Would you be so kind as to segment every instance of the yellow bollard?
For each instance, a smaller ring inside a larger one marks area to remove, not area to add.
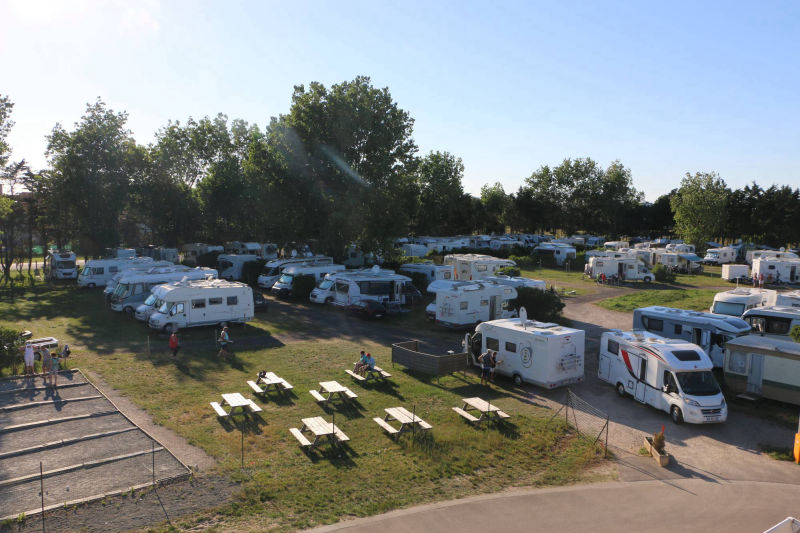
[[[794,449],[794,458],[796,463],[800,465],[800,433],[795,434]]]

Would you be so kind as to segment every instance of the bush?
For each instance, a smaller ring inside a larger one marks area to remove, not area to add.
[[[525,287],[521,287],[517,289],[518,294],[517,298],[509,302],[510,307],[517,310],[521,307],[525,307],[528,317],[539,321],[552,322],[562,317],[561,313],[564,307],[564,304],[558,295],[552,292]]]
[[[508,266],[499,268],[496,272],[496,275],[505,275],[515,277],[521,274],[519,267]]]
[[[17,366],[20,362],[21,358],[21,354],[19,348],[24,342],[21,336],[21,331],[4,327],[0,327],[0,370],[7,367],[10,368],[12,374],[17,374]]]
[[[404,273],[412,279],[412,283],[419,291],[424,293],[429,283],[427,277],[424,273],[418,272],[412,273]]]
[[[538,265],[538,260],[533,257],[529,255],[512,255],[507,258],[516,263],[518,267],[525,268],[532,268]]]
[[[790,334],[791,338],[796,342],[800,343],[800,325],[796,325],[791,329]]]
[[[653,274],[656,281],[667,283],[674,283],[676,279],[676,274],[672,270],[661,264],[657,264],[653,269]]]
[[[215,251],[203,254],[198,256],[196,262],[196,266],[202,267],[213,268],[217,269],[217,259],[221,252]]]
[[[291,295],[292,299],[307,302],[311,292],[316,287],[316,278],[312,275],[300,275],[294,277],[292,281],[292,293]]]
[[[249,261],[244,264],[242,268],[242,281],[252,286],[256,285],[259,276],[263,270],[267,260],[259,260]]]

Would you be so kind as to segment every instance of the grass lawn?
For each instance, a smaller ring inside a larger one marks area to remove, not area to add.
[[[233,502],[176,524],[188,528],[214,514],[222,529],[296,529],[334,522],[343,517],[369,515],[419,503],[449,499],[516,486],[558,485],[582,479],[587,469],[600,461],[602,451],[564,426],[561,419],[548,423],[551,412],[530,402],[525,393],[503,380],[490,389],[480,386],[475,373],[445,377],[438,382],[408,374],[400,368],[391,369],[389,345],[342,332],[342,336],[313,336],[316,324],[306,322],[301,315],[264,314],[245,328],[232,329],[234,340],[249,335],[284,334],[285,343],[275,339],[267,348],[249,349],[239,346],[231,363],[216,360],[212,329],[203,328],[182,332],[183,347],[176,362],[166,350],[167,339],[133,319],[103,308],[100,292],[62,286],[27,289],[12,301],[7,291],[0,293],[0,325],[32,330],[35,336],[52,335],[74,346],[69,366],[97,372],[109,383],[151,414],[155,421],[179,433],[217,459],[219,472],[241,482],[241,489]],[[208,404],[224,392],[241,392],[252,398],[246,383],[262,368],[276,372],[294,385],[296,395],[256,402],[263,407],[262,417],[220,422]],[[360,396],[358,406],[321,408],[307,392],[325,379],[351,385],[345,372],[362,348],[370,351],[393,376],[389,383],[350,387]],[[335,412],[336,425],[351,438],[349,445],[332,454],[327,446],[306,455],[287,429],[300,426],[303,417],[323,416],[330,421]],[[404,406],[435,426],[429,437],[413,439],[407,434],[395,442],[372,420],[390,406]],[[450,409],[467,396],[482,396],[512,415],[509,424],[496,428],[473,428]],[[240,469],[242,433],[244,437],[244,470]],[[422,328],[422,324],[409,317],[409,323]],[[405,325],[401,321],[386,330]]]
[[[717,290],[713,289],[665,289],[642,291],[602,300],[594,304],[606,309],[623,312],[630,312],[637,308],[656,305],[700,311],[707,311],[710,307]]]

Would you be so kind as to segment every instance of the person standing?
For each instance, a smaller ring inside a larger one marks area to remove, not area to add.
[[[489,385],[489,380],[491,368],[491,362],[490,364],[492,350],[488,350],[480,356],[479,361],[481,364],[481,378],[480,385]]]
[[[763,273],[760,273],[759,276],[759,288],[762,289],[763,289],[764,281],[764,277]]]
[[[229,335],[227,326],[223,327],[223,328],[218,341],[220,345],[220,349],[217,356],[227,359],[230,354],[227,349],[227,346],[232,342]]]
[[[494,383],[495,376],[495,372],[497,364],[502,363],[503,360],[498,360],[497,355],[497,351],[493,351],[490,360],[490,372],[489,381]]]
[[[173,358],[176,357],[178,352],[180,348],[180,342],[177,335],[177,331],[173,331],[169,338],[169,347],[172,352]]]
[[[45,387],[47,386],[51,380],[52,362],[52,357],[50,352],[47,347],[42,347],[41,351],[42,369],[42,375]]]
[[[30,342],[26,342],[24,348],[23,361],[24,359],[25,376],[33,377],[34,373],[34,366],[35,362],[34,351],[33,347]]]
[[[50,373],[52,380],[52,386],[57,389],[57,385],[58,373],[60,368],[60,364],[61,358],[59,355],[51,355],[52,363]]]

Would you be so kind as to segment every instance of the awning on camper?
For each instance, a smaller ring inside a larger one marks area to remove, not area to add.
[[[679,254],[679,257],[690,262],[701,262],[702,260],[700,257],[695,254]]]

